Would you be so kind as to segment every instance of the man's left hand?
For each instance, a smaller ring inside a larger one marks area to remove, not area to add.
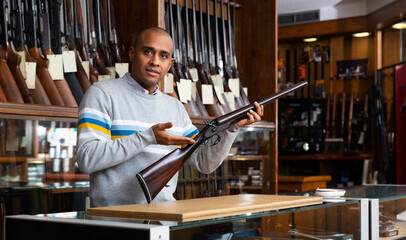
[[[256,122],[260,121],[262,116],[263,116],[264,111],[264,107],[262,104],[261,106],[256,102],[254,102],[255,108],[256,106],[256,111],[250,110],[247,114],[248,118],[243,119],[236,123],[238,124],[235,124],[239,127],[242,127]]]

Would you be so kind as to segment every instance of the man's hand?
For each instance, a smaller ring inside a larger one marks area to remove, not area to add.
[[[171,128],[173,125],[172,121],[167,123],[162,123],[154,125],[151,127],[154,133],[155,137],[156,140],[158,144],[167,145],[178,145],[193,144],[195,141],[193,139],[185,137],[174,135],[167,132],[166,129]]]
[[[247,114],[248,118],[243,119],[236,123],[238,124],[235,124],[239,127],[245,126],[256,122],[260,121],[262,116],[263,116],[264,110],[264,108],[262,104],[261,106],[256,102],[254,102],[254,104],[256,108],[256,112],[252,110],[250,110]]]

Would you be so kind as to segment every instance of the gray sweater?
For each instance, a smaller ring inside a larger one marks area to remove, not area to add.
[[[90,173],[90,198],[92,207],[142,203],[146,203],[146,199],[135,175],[177,147],[157,144],[151,126],[160,123],[172,122],[174,126],[166,131],[181,136],[193,137],[199,132],[192,123],[184,107],[178,100],[159,91],[153,95],[143,93],[134,87],[134,81],[128,73],[123,78],[95,83],[87,91],[79,108],[78,138],[76,156],[76,160],[82,173]],[[238,128],[234,125],[231,130],[221,132],[221,143],[211,147],[201,146],[186,163],[203,173],[209,173],[215,170],[222,162],[226,156],[238,132]],[[152,202],[171,201],[175,200],[173,194],[177,185],[178,174],[176,174]]]

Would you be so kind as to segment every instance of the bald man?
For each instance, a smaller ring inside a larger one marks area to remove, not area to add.
[[[87,91],[79,107],[78,139],[76,155],[76,160],[82,173],[90,173],[90,201],[92,207],[108,206],[148,202],[136,178],[136,174],[164,156],[180,145],[195,143],[193,137],[198,133],[198,129],[193,125],[183,105],[176,99],[159,91],[158,84],[164,77],[172,65],[173,42],[170,36],[164,29],[155,27],[143,30],[129,50],[129,58],[131,62],[131,71],[121,78],[95,83]],[[203,146],[191,156],[187,163],[194,168],[203,173],[211,173],[220,165],[227,155],[240,127],[260,120],[263,113],[263,107],[257,104],[256,112],[248,112],[248,118],[241,121],[227,130],[221,133],[221,143],[211,147]],[[175,201],[173,195],[177,186],[178,173],[176,174],[152,202],[165,201]]]

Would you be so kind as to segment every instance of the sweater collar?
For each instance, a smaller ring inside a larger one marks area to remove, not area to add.
[[[143,93],[149,95],[149,91],[141,86],[138,82],[134,80],[128,72],[122,78],[131,86]],[[159,86],[157,84],[155,91],[150,95],[155,95],[157,94],[159,90]]]

